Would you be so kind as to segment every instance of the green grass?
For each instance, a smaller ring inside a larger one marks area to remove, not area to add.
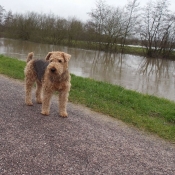
[[[135,92],[136,91],[127,90],[122,87],[102,82],[96,81],[91,79],[79,77],[72,75],[71,85],[72,83],[69,99],[70,102],[82,104],[90,108],[95,111],[114,117],[121,120],[142,130],[154,133],[161,137],[170,141],[175,142],[175,103],[168,100],[156,97]],[[23,80],[24,76],[23,69],[24,71],[25,62],[19,60],[6,57],[1,55],[0,58],[0,73],[4,74],[17,79]]]
[[[20,61],[16,59],[11,59],[13,58],[6,57],[2,55],[0,55],[0,74],[4,74],[10,77],[17,79],[23,80],[24,78],[24,68],[26,64],[24,61]]]

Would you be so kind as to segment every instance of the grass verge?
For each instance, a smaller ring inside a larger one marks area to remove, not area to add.
[[[175,103],[168,100],[162,98],[158,98],[153,96],[141,94],[131,90],[127,90],[122,87],[102,82],[96,81],[91,79],[79,77],[72,75],[71,85],[72,83],[69,99],[70,102],[82,104],[90,108],[95,111],[103,113],[121,120],[129,124],[133,125],[142,130],[154,133],[161,137],[175,143]],[[23,71],[26,63],[25,62],[0,55],[0,74],[4,74],[13,78],[22,80],[24,79],[24,75]]]

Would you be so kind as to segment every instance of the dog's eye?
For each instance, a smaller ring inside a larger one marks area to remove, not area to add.
[[[58,60],[59,63],[62,63],[62,60]]]
[[[51,63],[53,60],[50,60]]]

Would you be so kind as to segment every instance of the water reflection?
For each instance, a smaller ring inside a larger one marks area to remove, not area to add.
[[[51,51],[60,50],[68,53],[72,55],[69,66],[70,72],[76,75],[84,77],[89,77],[98,80],[107,82],[125,87],[125,88],[135,90],[140,92],[170,99],[175,101],[175,92],[174,94],[175,84],[173,74],[175,66],[174,61],[165,60],[157,59],[151,59],[138,56],[129,55],[125,54],[124,55],[118,54],[111,54],[102,52],[71,48],[62,46],[57,46],[46,44],[41,44],[24,41],[15,40],[7,39],[0,39],[0,53],[3,54],[20,59],[25,60],[28,53],[32,51],[35,53],[35,57],[44,59],[47,53]]]
[[[146,58],[148,59],[144,59],[139,67],[140,79],[139,78],[140,84],[140,91],[148,92],[147,93],[162,97],[170,99],[175,101],[175,97],[174,93],[175,87],[174,77],[173,74],[175,66],[174,61],[171,61],[159,59],[152,59]]]
[[[28,52],[34,51],[33,52],[35,53],[35,57],[39,58],[40,57],[45,57],[45,55],[49,52],[47,51],[51,51],[55,49],[55,45],[41,44],[26,41],[18,40],[8,39],[0,38],[0,53],[3,54],[20,59],[24,60],[25,59],[26,59]],[[59,46],[59,49],[64,50],[64,47]]]

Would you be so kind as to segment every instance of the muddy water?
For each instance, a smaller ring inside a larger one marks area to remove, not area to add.
[[[46,44],[40,44],[24,41],[6,39],[0,38],[0,54],[2,54],[20,59],[25,60],[28,52],[34,51],[36,58],[44,58],[49,51],[56,51],[58,50],[66,52],[72,55],[69,65],[70,72],[76,75],[84,77],[89,77],[98,80],[108,82],[112,84],[120,85],[128,89],[135,90],[145,94],[149,94],[169,99],[175,101],[175,78],[173,74],[175,70],[175,61],[170,61],[158,59],[150,59],[138,56],[129,55],[111,54],[107,54],[103,52],[85,50],[72,48],[61,46],[57,46]]]

